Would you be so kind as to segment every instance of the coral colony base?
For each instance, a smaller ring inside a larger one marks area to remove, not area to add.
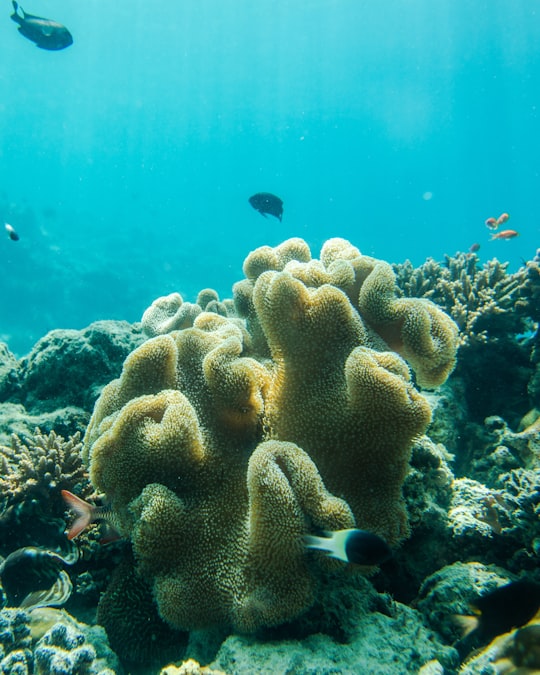
[[[454,616],[466,614],[475,598],[520,577],[539,582],[540,532],[540,377],[537,327],[540,314],[540,264],[536,257],[513,275],[495,259],[481,267],[475,254],[459,254],[441,264],[431,260],[415,270],[409,263],[394,266],[364,255],[345,239],[328,240],[315,260],[303,239],[291,239],[277,247],[254,250],[244,262],[245,278],[234,286],[232,300],[222,300],[208,288],[191,304],[175,293],[153,302],[138,325],[101,321],[82,331],[51,331],[20,361],[3,344],[0,371],[0,545],[4,608],[0,613],[0,664],[2,673],[200,673],[459,673],[535,672],[540,645],[537,619],[466,654]],[[378,568],[350,564],[306,547],[306,537],[358,527],[386,541],[394,556]],[[108,522],[91,526],[75,539],[76,557],[65,535],[67,518],[61,490],[107,505]],[[54,608],[58,579],[67,579],[62,600],[73,590],[63,609]],[[14,560],[26,561],[24,579],[12,573]],[[9,608],[7,599],[24,595],[27,599]]]

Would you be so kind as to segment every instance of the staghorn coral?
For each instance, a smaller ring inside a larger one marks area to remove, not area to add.
[[[442,265],[431,259],[415,269],[409,261],[394,267],[400,292],[406,297],[425,298],[433,301],[445,309],[460,327],[460,345],[468,347],[504,339],[508,335],[519,334],[530,328],[529,317],[538,317],[538,307],[540,303],[540,275],[536,258],[514,273],[507,273],[508,263],[502,263],[496,259],[489,260],[480,267],[478,257],[474,254],[457,252],[454,257],[446,255]]]
[[[33,436],[24,442],[14,434],[11,439],[11,447],[0,446],[0,513],[24,501],[36,500],[47,503],[52,493],[65,489],[80,491],[87,497],[93,492],[87,477],[87,472],[81,457],[82,443],[78,432],[67,440],[53,432],[45,436],[37,427]]]
[[[423,433],[430,419],[430,406],[413,386],[406,362],[388,346],[406,355],[420,381],[433,386],[443,380],[455,363],[456,327],[443,312],[427,301],[397,299],[393,293],[393,273],[387,264],[362,255],[346,240],[329,240],[322,249],[320,261],[312,260],[307,243],[295,238],[274,249],[265,246],[249,255],[243,267],[247,279],[235,286],[235,308],[242,321],[208,312],[200,313],[189,328],[152,338],[127,357],[121,377],[103,388],[85,437],[85,451],[93,484],[107,495],[125,536],[131,539],[137,570],[150,584],[161,617],[173,627],[184,630],[219,625],[246,631],[282,623],[300,614],[312,603],[316,587],[311,560],[322,562],[318,554],[306,555],[302,539],[307,530],[342,529],[357,524],[377,532],[393,544],[408,536],[408,525],[401,490],[407,470],[412,439]],[[120,610],[111,595],[103,604],[112,615]]]
[[[409,262],[395,266],[400,291],[404,296],[427,298],[437,302],[450,314],[460,327],[460,362],[453,379],[461,378],[470,418],[481,424],[485,417],[502,413],[512,426],[517,425],[521,417],[539,401],[538,352],[534,345],[538,340],[537,322],[540,317],[540,276],[538,256],[513,273],[508,272],[508,264],[494,259],[480,265],[477,256],[473,254],[459,253],[452,257],[447,256],[442,264],[429,260],[415,270]]]

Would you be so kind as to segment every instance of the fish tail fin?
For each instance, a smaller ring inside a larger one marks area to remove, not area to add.
[[[11,19],[16,22],[20,24],[22,20],[24,17],[24,11],[23,13],[23,17],[20,16],[18,12],[19,8],[19,7],[18,3],[14,0],[12,0],[13,10],[14,8],[14,12],[15,13],[11,14]]]
[[[68,540],[71,540],[83,531],[88,525],[92,523],[94,519],[95,507],[67,490],[62,490],[61,493],[64,500],[70,509],[72,509],[77,516],[67,533]]]
[[[304,541],[306,548],[313,549],[321,550],[330,552],[332,549],[330,542],[328,538],[311,535],[304,535]]]
[[[478,626],[478,616],[457,615],[453,615],[452,620],[462,631],[462,637],[466,636],[473,632]]]

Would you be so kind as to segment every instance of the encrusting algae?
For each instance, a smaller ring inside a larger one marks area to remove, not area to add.
[[[306,242],[292,238],[276,248],[262,247],[249,255],[243,268],[247,278],[234,286],[235,316],[223,302],[220,312],[192,312],[188,327],[159,334],[167,325],[166,312],[175,313],[182,304],[177,298],[156,304],[144,316],[154,336],[127,357],[121,377],[105,387],[97,403],[83,443],[92,482],[112,507],[122,535],[132,542],[135,569],[151,587],[160,616],[174,629],[189,630],[221,624],[243,632],[279,624],[298,616],[312,603],[316,586],[313,559],[326,566],[323,555],[305,552],[304,535],[358,527],[375,533],[393,546],[410,532],[401,491],[407,471],[412,441],[425,431],[431,416],[429,404],[412,383],[409,365],[421,386],[436,387],[444,381],[455,364],[458,331],[454,322],[429,300],[396,297],[393,272],[387,263],[363,255],[347,241],[333,238],[323,246],[320,260],[313,260]]]

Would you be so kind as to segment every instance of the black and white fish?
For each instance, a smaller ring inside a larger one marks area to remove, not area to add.
[[[13,227],[13,226],[8,223],[5,223],[5,229],[7,233],[9,238],[13,241],[17,241],[20,239],[19,235]]]
[[[346,562],[364,566],[378,565],[391,559],[392,553],[387,543],[380,536],[368,531],[354,528],[330,532],[324,537],[309,535],[305,537],[306,548],[321,550],[327,552],[329,556]]]
[[[26,13],[18,4],[15,0],[12,0],[14,11],[10,18],[19,25],[18,31],[25,37],[36,44],[39,48],[47,50],[60,50],[70,46],[73,42],[73,37],[67,28],[63,25],[55,21],[45,18]]]

